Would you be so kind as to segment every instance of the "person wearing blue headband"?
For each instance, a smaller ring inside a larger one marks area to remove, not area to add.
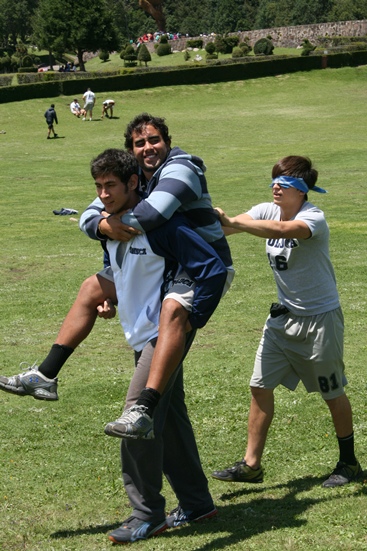
[[[253,374],[250,383],[252,396],[248,421],[248,434],[247,447],[244,457],[232,466],[212,473],[213,478],[223,481],[259,483],[263,481],[263,471],[261,461],[269,428],[274,414],[274,389],[281,384],[293,392],[301,380],[308,392],[318,392],[328,405],[334,425],[339,447],[339,459],[334,470],[323,483],[325,488],[341,486],[362,477],[362,469],[354,454],[354,437],[351,406],[344,389],[347,382],[344,371],[343,352],[344,323],[334,273],[329,254],[329,229],[323,212],[308,200],[308,191],[327,193],[316,185],[318,174],[309,158],[300,156],[287,156],[277,162],[272,169],[272,189],[273,201],[254,206],[248,212],[232,217],[227,216],[221,209],[217,209],[226,235],[243,232],[264,238],[266,242],[266,254],[273,272],[277,288],[278,302],[272,304],[256,355]]]
[[[304,179],[299,177],[287,176],[282,175],[277,177],[273,178],[272,183],[269,187],[273,187],[275,183],[279,185],[284,189],[291,187],[295,188],[307,194],[309,190],[316,192],[323,193],[327,193],[327,191],[317,186],[308,187],[308,186]]]

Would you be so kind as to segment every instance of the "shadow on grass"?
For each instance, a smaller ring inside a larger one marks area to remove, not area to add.
[[[74,530],[64,530],[53,533],[49,536],[52,538],[59,539],[65,538],[76,537],[82,535],[90,535],[102,533],[106,533],[117,528],[121,525],[122,521],[112,524],[100,524],[93,526],[87,526],[83,528],[79,528]]]
[[[218,516],[215,520],[205,523],[195,525],[195,531],[199,534],[210,532],[212,536],[210,542],[196,548],[202,551],[217,549],[224,549],[257,535],[283,528],[299,528],[305,525],[307,520],[297,518],[315,504],[331,499],[330,494],[320,498],[299,498],[296,494],[308,490],[321,483],[321,479],[315,477],[287,482],[287,484],[275,486],[273,490],[288,489],[288,493],[281,498],[265,497],[258,497],[265,492],[269,495],[269,487],[260,487],[256,485],[221,495],[221,501],[230,501],[235,497],[243,495],[256,494],[255,498],[243,504],[229,504],[218,508]],[[189,535],[193,528],[192,526],[184,526],[179,531],[167,533],[167,537]]]
[[[321,485],[325,477],[306,477],[271,487],[254,485],[224,494],[220,498],[221,502],[230,501],[242,495],[255,495],[254,499],[244,503],[230,504],[218,507],[218,517],[164,532],[159,537],[165,539],[190,536],[194,531],[198,534],[211,534],[210,542],[195,548],[201,551],[209,551],[215,549],[224,549],[236,543],[267,532],[285,528],[300,528],[307,524],[307,520],[298,518],[311,507],[321,502],[334,501],[342,496],[337,495],[330,489],[326,489],[323,497],[298,497],[299,493],[306,492]],[[66,538],[90,534],[105,533],[120,526],[121,522],[114,524],[88,526],[74,530],[59,531],[51,534],[51,538]],[[287,494],[279,498],[267,497],[262,498],[261,494],[265,492],[269,494],[272,488],[276,490],[286,490]],[[367,494],[367,486],[362,486],[356,489],[355,495]]]
[[[237,486],[238,489],[225,493],[220,496],[220,501],[228,501],[243,495],[253,494],[255,493],[260,494],[264,492],[269,492],[272,488],[275,490],[289,489],[289,493],[286,497],[291,498],[295,495],[301,492],[310,490],[316,486],[320,486],[325,479],[325,477],[313,477],[310,476],[288,481],[287,483],[275,485],[271,487],[261,484],[255,484],[243,486]]]

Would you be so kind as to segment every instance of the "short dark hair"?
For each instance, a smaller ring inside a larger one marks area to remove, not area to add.
[[[128,183],[131,176],[138,173],[138,164],[134,156],[129,152],[119,149],[110,148],[105,150],[92,160],[90,165],[92,177],[96,180],[98,177],[112,174],[120,179],[121,182]]]
[[[159,131],[163,139],[166,144],[170,143],[171,137],[169,134],[168,126],[165,123],[165,119],[160,117],[156,117],[144,112],[136,116],[128,125],[124,134],[125,138],[125,148],[132,151],[133,145],[132,133],[136,131],[136,132],[140,133],[147,125],[151,125]]]
[[[300,156],[286,156],[278,161],[273,167],[272,172],[272,177],[273,179],[281,175],[290,176],[301,178],[305,181],[310,190],[312,189],[316,183],[318,176],[318,171],[313,166],[311,161],[308,157]]]
[[[56,106],[53,104],[51,104],[51,108],[54,108]]]

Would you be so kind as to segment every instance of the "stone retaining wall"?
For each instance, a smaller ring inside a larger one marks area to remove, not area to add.
[[[274,46],[279,47],[295,47],[300,46],[304,38],[309,39],[311,43],[318,44],[318,37],[349,36],[367,36],[367,20],[358,20],[356,21],[349,21],[329,23],[324,23],[300,26],[282,27],[234,33],[229,33],[233,35],[239,35],[242,42],[245,37],[248,37],[251,45],[253,46],[257,40],[264,37],[271,36]],[[173,50],[183,51],[186,47],[186,42],[193,38],[179,38],[181,39],[169,41]],[[210,41],[214,40],[214,36],[197,37],[202,38],[204,46]],[[154,51],[154,43],[146,43],[147,46],[150,51]]]
[[[246,36],[248,36],[252,45],[260,38],[271,36],[274,46],[281,47],[296,47],[300,45],[305,38],[309,39],[311,43],[317,43],[319,37],[348,36],[363,36],[367,35],[367,20],[360,20],[358,21],[352,21],[307,25],[301,26],[281,27],[263,30],[249,31],[240,34],[242,39]]]

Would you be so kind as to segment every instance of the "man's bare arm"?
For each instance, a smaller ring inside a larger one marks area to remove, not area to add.
[[[106,217],[99,222],[98,228],[100,233],[111,239],[118,240],[118,241],[127,242],[133,237],[142,233],[138,230],[121,222],[121,213],[110,215],[104,211],[101,214]]]

